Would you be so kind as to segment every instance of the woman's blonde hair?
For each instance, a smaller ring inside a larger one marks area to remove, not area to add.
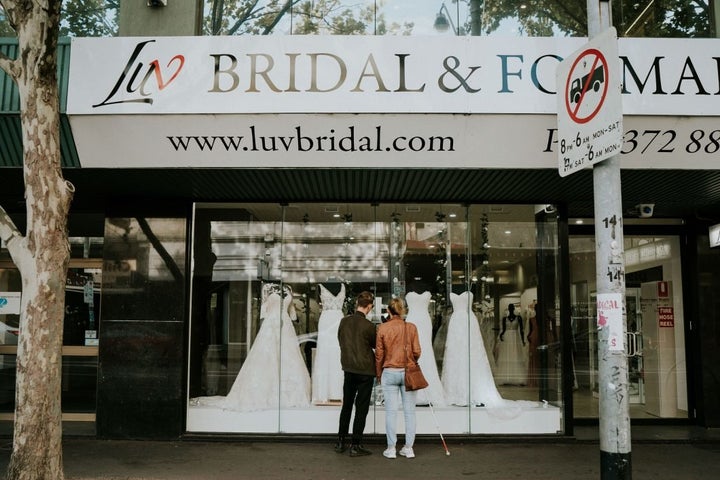
[[[393,315],[401,316],[406,313],[405,303],[403,299],[398,297],[399,298],[393,298],[389,303],[387,308],[389,312]]]

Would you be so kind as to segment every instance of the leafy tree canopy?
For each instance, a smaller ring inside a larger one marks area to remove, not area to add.
[[[388,24],[382,11],[383,6],[388,2],[384,0],[379,0],[373,4],[362,5],[357,2],[337,0],[209,0],[206,5],[206,14],[204,20],[204,33],[210,35],[263,34],[277,33],[354,35],[361,34],[409,34],[414,26],[411,22]],[[282,21],[282,31],[277,30]]]
[[[117,36],[118,28],[118,16],[120,0],[63,0],[61,11],[60,36],[95,37]],[[6,18],[4,9],[0,6],[0,37],[15,36],[14,32]]]
[[[61,13],[60,36],[95,37],[101,37],[116,36],[118,31],[118,24],[119,0],[64,0]]]
[[[638,37],[680,37],[685,38],[713,36],[711,21],[709,0],[616,0],[612,2],[613,24],[617,29],[619,36]],[[585,0],[523,0],[521,9],[517,7],[519,2],[504,0],[452,0],[479,4],[482,17],[483,34],[488,34],[497,30],[503,21],[511,20],[517,22],[520,34],[527,36],[587,36],[587,9]]]

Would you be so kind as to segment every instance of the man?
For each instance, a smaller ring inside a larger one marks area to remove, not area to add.
[[[356,312],[341,319],[338,329],[338,337],[341,353],[341,364],[344,372],[343,399],[339,422],[338,439],[334,449],[338,453],[342,453],[347,449],[346,438],[348,434],[353,405],[355,405],[355,412],[349,456],[353,457],[371,455],[371,451],[364,448],[362,442],[375,376],[375,363],[374,350],[376,339],[376,326],[366,318],[373,308],[374,296],[371,292],[364,291],[358,295],[356,303]]]

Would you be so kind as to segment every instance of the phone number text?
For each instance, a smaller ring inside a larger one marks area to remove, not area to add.
[[[653,129],[639,130],[632,129],[626,131],[623,136],[623,147],[620,154],[641,153],[673,153],[681,151],[691,154],[714,154],[720,151],[720,129],[709,131],[698,129],[692,131],[686,136],[672,129],[660,130]],[[554,146],[558,143],[557,134],[557,129],[548,129],[547,143],[544,152],[553,152]]]

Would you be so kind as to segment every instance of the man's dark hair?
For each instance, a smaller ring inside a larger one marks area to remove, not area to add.
[[[363,291],[358,295],[357,300],[357,307],[364,308],[374,303],[374,294],[368,291]]]

